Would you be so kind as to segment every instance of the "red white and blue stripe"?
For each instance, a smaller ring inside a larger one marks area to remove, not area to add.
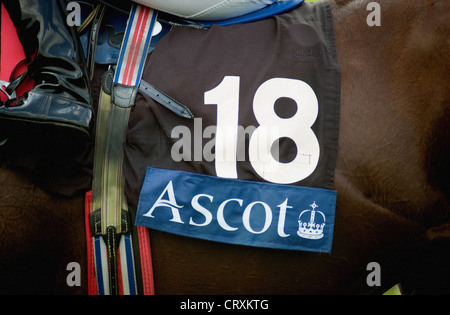
[[[147,54],[149,50],[152,36],[152,31],[157,21],[158,12],[146,6],[137,5],[133,5],[128,22],[121,50],[119,56],[114,82],[117,83],[129,86],[139,86]]]

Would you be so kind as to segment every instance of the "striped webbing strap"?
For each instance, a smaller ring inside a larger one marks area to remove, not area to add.
[[[136,267],[137,262],[133,238],[138,237],[148,243],[148,231],[131,232],[134,228],[131,222],[127,201],[124,192],[124,176],[123,172],[124,148],[127,127],[131,109],[134,105],[152,35],[153,29],[156,23],[157,12],[149,8],[137,4],[132,7],[120,53],[115,75],[108,71],[104,77],[100,96],[97,123],[92,198],[90,220],[95,270],[98,295],[115,295],[119,294],[130,295],[138,294],[137,276]],[[152,293],[152,284],[145,283],[150,277],[143,280],[144,293]],[[152,266],[142,266],[140,274],[145,277]],[[140,260],[143,261],[143,255],[139,253]],[[144,255],[148,250],[144,246]]]
[[[152,36],[151,35],[157,19],[157,12],[147,7],[135,5],[130,13],[130,17],[123,42],[123,45],[120,53],[116,73],[113,82],[135,87],[139,86],[147,53],[149,49]]]

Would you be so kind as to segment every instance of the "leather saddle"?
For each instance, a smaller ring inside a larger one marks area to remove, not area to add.
[[[92,68],[94,63],[103,64],[115,64],[118,58],[132,3],[131,1],[108,0],[98,0],[95,5],[90,1],[78,0],[81,8],[83,21],[92,20],[93,24],[89,31],[81,31],[81,41],[87,57],[89,66]],[[153,38],[149,52],[153,51],[159,41],[175,26],[183,26],[201,29],[209,28],[213,25],[227,26],[235,24],[248,23],[264,19],[279,14],[286,12],[302,4],[306,0],[281,0],[260,10],[240,17],[224,20],[212,21],[190,20],[181,18],[162,12],[158,15],[158,20],[160,27],[160,31],[158,35]]]

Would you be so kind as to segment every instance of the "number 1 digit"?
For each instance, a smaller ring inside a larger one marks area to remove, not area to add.
[[[238,179],[237,168],[237,152],[238,135],[239,113],[240,78],[236,76],[226,76],[222,82],[215,88],[205,93],[205,105],[217,105],[217,123],[215,153],[216,173],[218,177]]]

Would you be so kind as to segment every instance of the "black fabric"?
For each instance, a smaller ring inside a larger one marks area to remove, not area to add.
[[[219,85],[226,76],[239,76],[241,81],[240,92],[239,123],[242,127],[258,126],[252,107],[253,97],[260,84],[272,78],[288,78],[302,80],[308,83],[316,93],[319,103],[319,116],[313,128],[321,147],[321,156],[316,172],[295,185],[332,189],[333,185],[338,143],[340,87],[340,73],[337,61],[332,14],[328,1],[314,4],[305,4],[292,11],[276,17],[254,23],[224,27],[214,26],[206,31],[178,26],[162,39],[148,60],[144,73],[143,79],[190,108],[195,117],[202,119],[203,128],[216,125],[217,106],[204,106],[204,94]],[[126,194],[131,205],[137,206],[141,186],[148,166],[186,171],[216,176],[214,161],[175,161],[171,156],[172,146],[180,139],[171,137],[172,130],[177,126],[187,126],[194,135],[194,121],[179,117],[148,98],[139,96],[130,118],[125,154]],[[238,162],[238,179],[261,180],[246,157],[245,161]],[[279,116],[292,117],[292,106],[287,103],[279,105]],[[281,156],[295,154],[295,148],[288,142],[280,146]],[[212,139],[203,139],[202,148]],[[192,139],[193,150],[197,139]]]

